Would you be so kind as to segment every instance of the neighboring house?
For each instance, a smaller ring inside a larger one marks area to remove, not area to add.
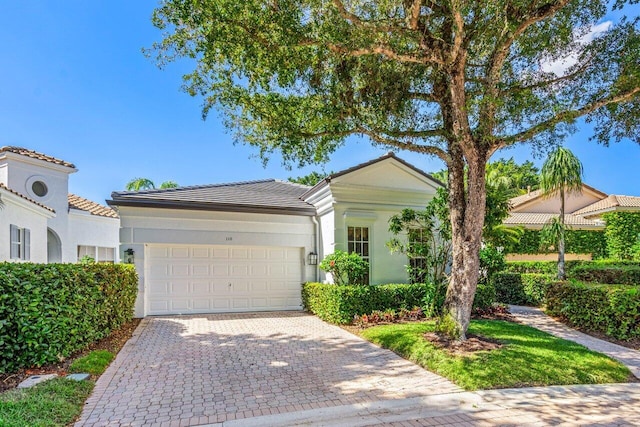
[[[581,193],[573,193],[565,195],[565,223],[573,230],[596,230],[603,231],[606,225],[601,216],[605,213],[615,211],[640,211],[640,197],[619,195],[609,195],[588,185],[583,184]],[[557,217],[560,210],[560,196],[545,197],[539,189],[514,198],[510,200],[511,207],[509,216],[503,221],[505,225],[514,227],[519,226],[533,230],[539,230],[553,218]],[[551,260],[556,258],[557,254],[509,254],[508,260]],[[567,260],[574,259],[587,259],[591,256],[584,254],[567,254]]]
[[[118,262],[119,228],[119,218],[114,210],[78,196],[68,193],[69,175],[78,171],[73,164],[50,156],[20,147],[6,146],[0,148],[0,261],[48,263],[46,262],[76,262],[86,254],[99,261]]]
[[[266,180],[132,192],[114,192],[108,203],[119,211],[121,222],[121,254],[131,253],[141,279],[135,315],[148,315],[301,309],[301,286],[303,282],[329,279],[317,267],[317,262],[337,249],[359,253],[370,262],[369,282],[374,283],[407,282],[406,257],[390,253],[385,244],[391,238],[388,228],[388,218],[405,208],[424,209],[442,183],[390,153],[377,159],[329,176],[313,187],[275,180]]]

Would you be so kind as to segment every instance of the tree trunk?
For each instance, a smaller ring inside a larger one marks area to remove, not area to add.
[[[453,250],[451,275],[445,302],[445,314],[451,315],[457,326],[457,335],[459,340],[465,340],[470,321],[472,307],[480,271],[479,255],[485,212],[486,196],[485,179],[486,155],[475,156],[468,161],[468,193],[465,192],[464,167],[464,162],[461,154],[455,153],[449,166],[449,204],[451,217]],[[473,194],[473,198],[467,198],[465,194]]]
[[[561,223],[560,233],[558,241],[558,280],[566,280],[565,265],[565,193],[564,188],[561,188],[560,193],[561,200],[560,215],[560,225]]]

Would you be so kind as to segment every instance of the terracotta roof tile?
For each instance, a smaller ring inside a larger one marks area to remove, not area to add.
[[[93,215],[106,217],[113,218],[118,218],[118,214],[114,210],[110,208],[89,200],[73,194],[69,194],[68,199],[69,207],[75,209],[76,209],[88,212]]]
[[[615,195],[609,195],[607,198],[587,206],[573,213],[579,215],[585,215],[594,214],[599,212],[613,210],[618,207],[633,208],[640,208],[640,197],[635,196]]]
[[[507,225],[543,225],[553,218],[557,217],[557,214],[547,213],[512,213],[502,222]],[[565,217],[565,223],[570,226],[583,226],[602,227],[605,225],[600,221],[593,220],[572,214],[567,214]]]
[[[9,188],[5,185],[2,183],[0,183],[0,188],[20,197],[23,199],[28,201],[34,204],[51,212],[55,213],[55,210],[30,198],[16,191]]]
[[[63,166],[75,169],[75,165],[60,159],[55,158],[51,156],[31,150],[25,148],[13,146],[5,146],[0,148],[0,152],[9,152],[20,155],[29,157],[34,159],[41,160]]]
[[[112,192],[112,200],[108,202],[111,206],[126,205],[133,205],[149,207],[160,207],[182,209],[222,210],[253,212],[266,212],[315,215],[315,208],[299,198],[309,187],[293,183],[271,179],[243,182],[162,189],[147,190],[134,192]]]
[[[541,190],[535,190],[526,194],[515,197],[510,199],[510,204],[512,208],[516,207],[529,201],[537,198],[542,194]]]

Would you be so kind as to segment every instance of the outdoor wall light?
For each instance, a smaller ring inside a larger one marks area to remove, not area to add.
[[[318,255],[314,252],[310,252],[308,256],[308,261],[309,265],[317,265],[318,261]]]
[[[135,260],[134,254],[135,254],[134,250],[130,248],[124,251],[125,257],[125,263],[130,264],[134,264]]]

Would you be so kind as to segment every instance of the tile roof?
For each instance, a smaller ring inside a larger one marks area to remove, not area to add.
[[[55,210],[30,198],[16,191],[9,188],[5,185],[2,183],[0,183],[0,188],[20,197],[21,198],[30,202],[55,214]]]
[[[548,213],[512,213],[502,222],[507,225],[521,225],[525,226],[530,225],[544,225],[552,219],[558,216],[558,214]],[[604,227],[604,222],[589,219],[573,214],[565,214],[565,223],[570,226],[581,226]]]
[[[574,214],[581,215],[585,215],[594,214],[599,212],[613,210],[618,207],[635,208],[640,208],[640,197],[635,196],[615,195],[609,195],[608,197],[574,212]]]
[[[113,218],[118,218],[117,212],[110,208],[76,195],[72,194],[68,194],[68,202],[70,208],[76,209],[88,212],[93,215],[106,217]]]
[[[114,206],[135,206],[211,210],[272,213],[314,215],[315,207],[299,199],[301,194],[308,190],[309,186],[271,179],[264,180],[163,189],[146,190],[135,192],[114,192],[108,204]]]
[[[75,169],[75,165],[60,159],[55,158],[51,156],[31,150],[25,148],[13,146],[4,146],[0,148],[0,152],[9,152],[20,155],[29,157],[34,159],[41,160],[63,166]]]

